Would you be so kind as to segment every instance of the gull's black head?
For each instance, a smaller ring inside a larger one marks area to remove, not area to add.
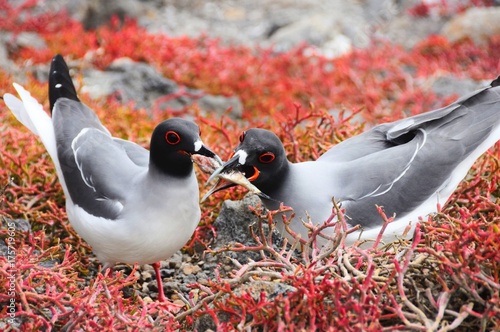
[[[279,138],[273,133],[267,130],[256,128],[252,128],[240,135],[240,143],[235,150],[231,158],[223,166],[219,173],[229,174],[235,171],[242,172],[250,182],[264,193],[271,195],[272,191],[278,188],[284,179],[288,170],[288,162],[283,145]]]
[[[200,128],[193,122],[178,118],[173,118],[162,122],[155,128],[151,139],[150,148],[150,164],[157,168],[161,172],[170,175],[181,176],[187,176],[192,172],[193,166],[191,156],[195,154],[205,156],[209,158],[214,159],[221,164],[219,157],[204,145],[200,137]]]
[[[240,134],[240,143],[236,149],[233,156],[224,166],[225,170],[231,169],[236,169],[244,173],[247,178],[257,187],[262,190],[277,181],[288,163],[283,145],[279,138],[272,132],[267,130],[254,128]]]

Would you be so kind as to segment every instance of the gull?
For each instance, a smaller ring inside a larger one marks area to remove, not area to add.
[[[325,222],[332,215],[332,199],[338,202],[344,211],[349,228],[360,224],[361,229],[346,235],[345,244],[350,245],[359,240],[375,239],[385,224],[376,206],[381,206],[388,216],[395,216],[394,220],[388,224],[382,238],[383,242],[391,242],[402,236],[406,229],[410,236],[419,218],[437,212],[438,207],[447,201],[477,159],[500,139],[500,77],[487,87],[463,97],[446,107],[397,121],[378,125],[367,131],[337,144],[314,161],[292,163],[288,161],[282,142],[274,133],[264,129],[252,128],[243,133],[232,157],[225,164],[214,171],[208,181],[218,177],[227,181],[218,181],[205,197],[237,183],[260,195],[267,209],[276,210],[283,204],[294,209],[295,216],[290,222],[290,230],[307,240],[309,229],[302,224],[310,219],[317,224]],[[285,232],[283,222],[278,220],[278,229],[291,240],[291,236]],[[325,235],[333,236],[333,226],[323,231]],[[327,243],[317,236],[320,245]],[[241,180],[241,173],[245,176],[247,182]]]
[[[158,300],[165,301],[159,261],[167,259],[184,245],[192,235],[200,220],[199,189],[193,166],[192,156],[197,156],[199,161],[221,164],[220,158],[203,144],[198,126],[193,122],[178,118],[171,118],[158,124],[152,134],[149,151],[133,142],[113,137],[91,109],[79,100],[63,56],[57,55],[52,60],[49,76],[49,98],[52,117],[45,112],[42,106],[22,86],[13,83],[20,99],[10,94],[4,94],[4,101],[18,120],[40,138],[53,161],[66,198],[66,211],[71,225],[84,240],[89,243],[105,270],[119,262],[133,264],[153,264],[159,289]]]

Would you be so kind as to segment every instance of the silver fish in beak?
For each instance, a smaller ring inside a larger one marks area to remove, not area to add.
[[[240,185],[246,188],[251,192],[256,194],[263,198],[272,199],[267,195],[263,193],[263,192],[250,182],[250,180],[241,171],[234,169],[234,158],[233,158],[215,170],[207,181],[207,183],[218,177],[218,180],[215,184],[203,197],[201,201],[202,202],[208,198],[212,194],[221,190],[229,188],[236,185]]]

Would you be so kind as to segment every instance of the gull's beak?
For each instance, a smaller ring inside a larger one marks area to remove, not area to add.
[[[208,157],[214,159],[215,161],[218,165],[222,165],[223,163],[222,159],[216,154],[204,145],[202,145],[200,149],[194,153],[196,154]]]
[[[220,178],[218,180],[212,188],[202,197],[201,202],[205,201],[208,197],[217,192],[237,185],[237,184],[228,181]]]
[[[247,176],[238,169],[242,166],[239,162],[239,156],[240,155],[236,154],[223,165],[214,171],[207,181],[207,183],[216,178],[218,178],[218,180],[214,186],[202,197],[202,202],[212,194],[221,190],[229,188],[236,185],[240,185],[244,187],[250,191],[264,198],[271,199],[270,197],[262,192],[255,186],[250,182],[255,177],[256,179],[255,173],[258,177],[258,170],[249,178],[245,177]]]
[[[242,165],[239,162],[239,157],[236,153],[232,158],[225,163],[223,164],[221,161],[221,166],[215,170],[212,174],[208,179],[206,183],[210,182],[217,177],[222,173],[240,172],[237,168]]]

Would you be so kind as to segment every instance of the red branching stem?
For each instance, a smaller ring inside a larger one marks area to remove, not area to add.
[[[394,216],[390,218],[388,218],[383,210],[383,208],[379,206],[376,207],[379,214],[382,218],[384,222],[378,235],[373,245],[373,248],[377,248],[381,242],[383,237],[383,235],[388,225],[394,220]]]

